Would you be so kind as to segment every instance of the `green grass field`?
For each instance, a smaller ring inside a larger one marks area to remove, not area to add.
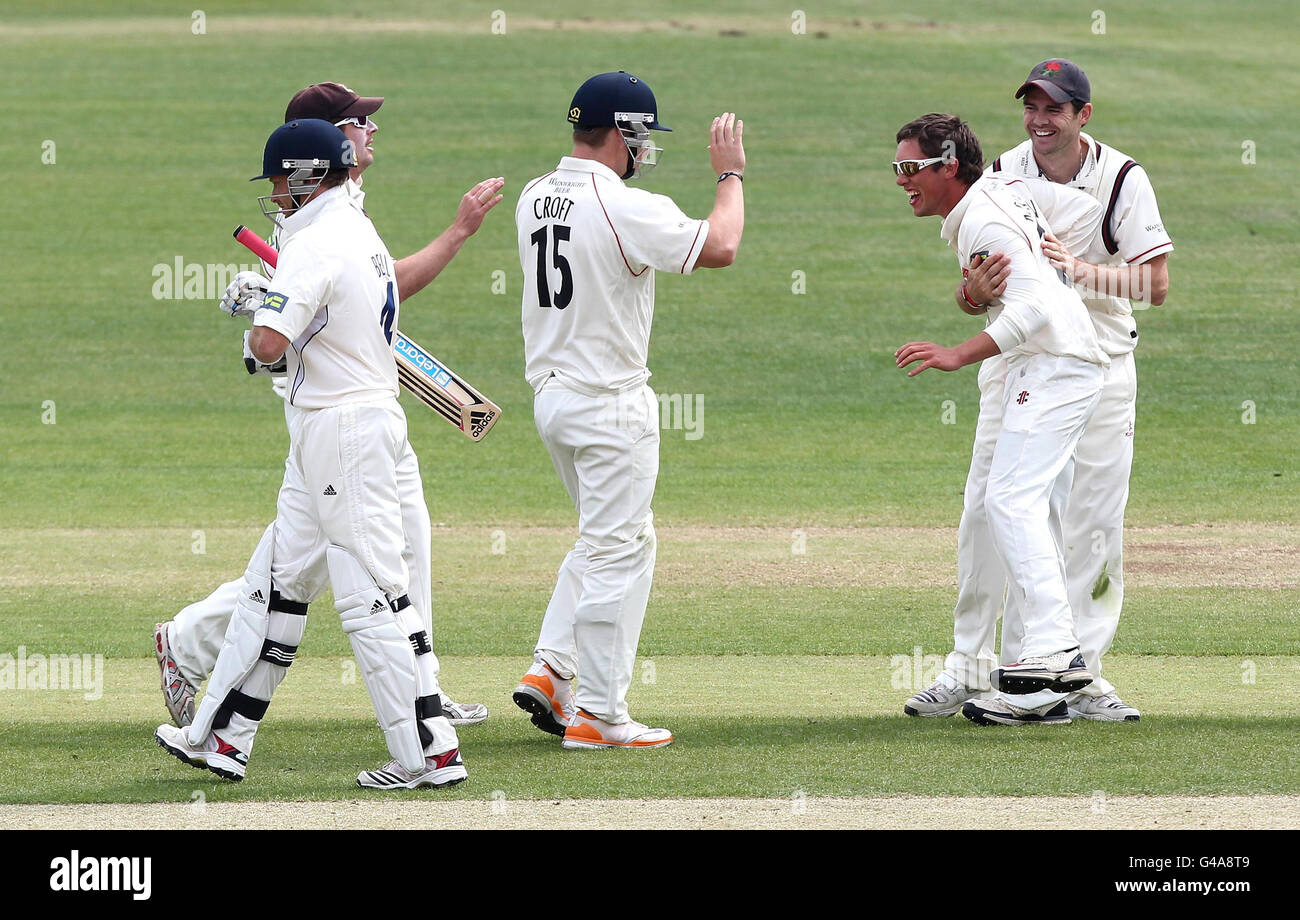
[[[1129,2],[1106,5],[1104,35],[1078,3],[898,4],[821,2],[794,35],[791,8],[769,2],[661,3],[600,17],[571,1],[505,10],[505,34],[492,34],[494,5],[380,0],[363,15],[341,0],[205,6],[202,35],[179,4],[12,0],[0,15],[0,92],[13,116],[0,144],[14,178],[5,220],[0,391],[0,654],[104,655],[104,692],[0,689],[0,803],[182,801],[200,787],[215,800],[355,798],[354,773],[387,759],[330,603],[314,604],[304,651],[269,715],[246,783],[222,786],[164,756],[149,737],[163,717],[149,641],[151,625],[238,573],[273,509],[287,440],[280,403],[238,364],[239,330],[208,298],[155,299],[156,265],[250,262],[229,236],[236,224],[262,225],[255,200],[262,145],[295,90],[327,78],[385,98],[366,206],[395,257],[412,252],[450,223],[459,196],[481,177],[504,174],[507,198],[433,286],[403,305],[400,325],[492,395],[505,415],[486,441],[475,446],[405,398],[435,526],[436,640],[451,693],[490,704],[492,720],[462,733],[470,777],[450,798],[552,798],[935,794],[1300,794],[1300,629],[1300,402],[1290,112],[1300,100],[1300,73],[1285,65],[1300,34],[1287,2],[1178,3],[1176,31],[1167,8]],[[955,111],[971,122],[990,158],[1024,137],[1014,92],[1031,64],[1053,54],[1077,60],[1093,80],[1093,135],[1136,157],[1150,174],[1175,243],[1169,300],[1140,314],[1139,413],[1127,610],[1106,672],[1145,715],[1140,723],[1015,732],[905,719],[900,704],[924,676],[901,662],[949,649],[956,531],[976,406],[975,369],[908,380],[892,366],[893,349],[912,338],[955,344],[980,328],[951,304],[957,269],[934,220],[914,220],[889,168],[897,126],[924,111]],[[701,438],[665,430],[656,505],[661,557],[631,700],[634,716],[673,727],[679,743],[644,757],[567,755],[509,703],[575,522],[534,427],[524,378],[512,204],[523,184],[568,152],[564,111],[579,81],[610,68],[644,75],[673,131],[648,186],[702,217],[713,203],[705,140],[712,115],[734,109],[747,122],[747,227],[737,266],[660,280],[650,366],[658,392],[703,397]]]

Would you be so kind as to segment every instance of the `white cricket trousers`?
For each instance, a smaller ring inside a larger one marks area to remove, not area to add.
[[[395,399],[377,404],[350,404],[301,412],[290,425],[290,462],[297,465],[311,506],[296,510],[297,517],[288,523],[293,533],[304,533],[316,522],[326,542],[346,548],[375,580],[378,587],[392,599],[408,594],[409,572],[401,555],[406,541],[402,510],[402,497],[397,485],[396,464],[407,445],[406,419]],[[280,560],[272,558],[272,584],[294,577]]]
[[[578,677],[574,704],[611,724],[629,721],[626,696],[631,683],[637,647],[651,587],[656,554],[656,542],[651,505],[659,468],[659,403],[648,384],[618,394],[589,390],[552,376],[535,396],[535,422],[559,475],[578,512],[579,538],[561,565],[553,594],[545,614],[534,654],[564,678]]]
[[[1064,551],[1068,595],[1081,651],[1095,681],[1079,692],[1093,696],[1114,692],[1115,686],[1101,676],[1103,660],[1113,641],[1118,626],[1124,595],[1123,560],[1123,530],[1133,456],[1137,384],[1133,353],[1111,356],[1111,367],[1106,370],[1101,397],[1076,449],[1073,483],[1064,515]],[[1007,604],[1003,628],[1002,661],[1018,661],[1023,630],[1015,604]],[[1060,698],[1060,694],[1035,694],[1028,702],[1042,705]]]
[[[1045,355],[1010,359],[998,355],[984,361],[979,374],[980,406],[958,537],[958,596],[954,611],[954,648],[945,661],[945,674],[965,686],[986,691],[991,689],[990,673],[998,661],[994,648],[997,619],[1004,600],[1017,611],[1004,626],[1004,654],[1008,627],[1016,633],[1016,653],[1029,655],[1059,651],[1076,645],[1063,573],[1062,519],[1071,479],[1071,455],[1080,436],[1074,427],[1085,425],[1097,400],[1103,369],[1074,359]],[[1034,596],[1047,644],[1066,643],[1040,652],[1022,652],[1020,638],[1026,632],[1020,599]],[[998,497],[1007,505],[997,517],[1004,532],[1000,540],[994,532],[989,490],[996,460],[1000,460]],[[1013,545],[1025,548],[1016,565],[1022,585],[1008,594],[1008,555]],[[1016,430],[1004,438],[1004,417],[1011,406],[1017,410]]]
[[[274,586],[285,599],[303,603],[315,602],[329,585],[325,556],[326,542],[318,526],[306,523],[314,498],[305,485],[300,468],[287,457],[284,478],[277,499],[277,518],[273,559],[276,571]],[[188,606],[174,616],[169,631],[169,643],[182,674],[193,684],[199,687],[212,672],[243,584],[242,577],[222,584],[204,599]],[[418,608],[427,633],[432,637],[431,568],[430,522],[417,458],[408,441],[397,460],[396,472],[405,540],[401,555],[408,571],[410,601]],[[295,418],[303,412],[285,402],[286,424],[292,429]]]
[[[1001,355],[995,355],[982,362],[978,377],[980,400],[970,465],[964,493],[964,506],[958,529],[957,578],[958,595],[954,610],[954,645],[945,662],[945,674],[964,686],[984,691],[991,690],[990,674],[997,664],[995,645],[997,619],[1002,609],[1007,580],[1006,572],[992,541],[986,507],[987,483],[1002,420],[1004,386],[1007,374],[1007,360]]]
[[[1008,595],[1018,607],[1024,627],[1020,659],[1049,655],[1079,645],[1067,593],[1063,553],[1063,516],[1072,480],[1075,448],[1099,400],[1105,369],[1076,358],[1048,355],[1008,356],[1001,427],[990,466],[985,504],[992,542],[1008,576]]]

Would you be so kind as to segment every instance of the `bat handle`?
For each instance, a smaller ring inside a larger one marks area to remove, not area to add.
[[[273,269],[276,267],[278,259],[277,251],[244,225],[240,225],[234,232],[234,238]]]

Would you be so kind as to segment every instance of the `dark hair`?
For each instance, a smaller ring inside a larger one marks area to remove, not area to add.
[[[598,147],[604,142],[608,132],[617,130],[612,126],[580,127],[574,126],[573,131],[573,142]]]
[[[351,174],[348,168],[330,169],[323,178],[318,187],[321,189],[328,189],[344,184]]]
[[[906,139],[916,139],[926,157],[954,157],[958,164],[957,179],[968,186],[979,180],[983,170],[982,152],[978,141],[968,125],[955,115],[931,113],[922,116],[904,125],[897,133],[896,141],[901,142]]]

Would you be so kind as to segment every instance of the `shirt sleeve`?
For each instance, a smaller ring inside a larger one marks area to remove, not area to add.
[[[707,221],[688,218],[668,196],[651,194],[637,189],[630,189],[609,217],[629,261],[651,267],[658,271],[688,274],[693,271],[708,235],[709,225]]]
[[[307,240],[295,239],[281,252],[275,276],[261,308],[254,314],[253,325],[269,327],[293,342],[304,332],[318,311],[328,303],[332,290],[332,272],[329,267],[329,261],[317,255]]]
[[[1025,342],[1051,320],[1041,292],[1042,279],[1036,265],[1039,256],[1020,231],[999,222],[987,223],[974,231],[974,238],[964,251],[977,252],[1005,252],[1010,259],[1010,271],[1004,292],[998,299],[1002,305],[1001,314],[983,330],[997,343],[1000,352],[1005,353]]]
[[[1135,165],[1125,177],[1111,217],[1112,234],[1119,247],[1118,254],[1128,264],[1141,264],[1159,255],[1173,250],[1173,244],[1164,227],[1150,180],[1142,167]]]

